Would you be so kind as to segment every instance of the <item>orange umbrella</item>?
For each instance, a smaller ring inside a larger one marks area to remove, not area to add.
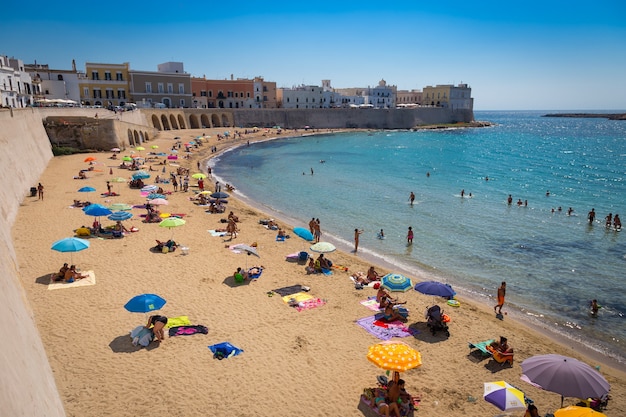
[[[593,410],[592,408],[575,406],[569,406],[558,410],[554,412],[555,417],[606,417],[606,415],[600,412]]]
[[[85,158],[84,162],[88,162],[95,161],[96,159],[96,157],[88,156],[90,157]]]
[[[421,366],[421,354],[410,346],[402,342],[396,341],[389,341],[378,343],[369,347],[367,357],[366,358],[381,368],[387,370],[401,372]]]

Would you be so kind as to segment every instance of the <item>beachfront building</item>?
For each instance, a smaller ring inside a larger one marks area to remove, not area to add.
[[[376,87],[364,89],[363,92],[365,99],[365,104],[375,108],[391,108],[395,107],[396,99],[395,100],[397,87],[395,86],[388,86],[385,80],[381,79]]]
[[[85,63],[85,73],[77,72],[81,104],[87,106],[99,106],[106,107],[123,106],[129,102],[129,63],[116,64],[100,63]]]
[[[25,69],[31,76],[34,89],[35,104],[56,103],[70,105],[78,105],[81,100],[81,92],[79,82],[79,77],[74,59],[72,62],[72,69],[68,70],[64,69],[50,69],[48,64],[26,64]]]
[[[359,107],[365,105],[365,97],[363,88],[337,88],[333,90],[337,95],[335,98],[335,107],[352,108]]]
[[[302,85],[289,88],[279,88],[277,91],[277,99],[281,108],[294,109],[305,109],[322,108],[323,104],[323,92],[322,87],[309,85]]]
[[[396,90],[396,108],[409,108],[416,107],[422,104],[423,94],[421,90],[417,89],[410,90]]]
[[[33,104],[33,89],[32,80],[30,74],[26,72],[24,64],[22,60],[11,57],[0,55],[0,106],[16,108],[23,108]]]
[[[231,74],[230,79],[220,80],[210,80],[205,77],[191,77],[191,82],[192,100],[191,107],[196,108],[261,108],[256,105],[254,89],[255,81],[248,79],[237,79]]]
[[[423,88],[423,103],[424,105],[456,109],[473,109],[473,98],[471,98],[471,88],[466,84],[460,84],[456,86],[449,84],[444,85],[428,86]]]
[[[276,82],[272,82],[266,81],[261,77],[255,77],[253,81],[254,99],[254,108],[277,108],[277,93]]]
[[[157,71],[147,71],[129,70],[131,100],[140,108],[187,108],[192,106],[192,94],[191,75],[184,72],[184,66],[182,62],[166,62],[157,66]]]

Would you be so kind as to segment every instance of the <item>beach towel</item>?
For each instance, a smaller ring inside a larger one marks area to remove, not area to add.
[[[348,271],[349,268],[341,265],[336,265],[334,264],[330,267],[332,268],[340,270],[345,272],[349,272]]]
[[[177,317],[172,317],[168,318],[168,322],[165,326],[166,328],[170,328],[178,326],[183,326],[190,325],[191,323],[188,317],[189,316],[179,316]]]
[[[67,288],[88,286],[95,285],[96,281],[94,271],[90,270],[82,273],[87,275],[87,277],[77,280],[73,282],[66,282],[62,281],[58,282],[51,282],[48,286],[48,290],[52,290],[63,289]]]
[[[321,269],[323,274],[326,275],[332,275],[333,273],[330,269],[322,268]]]
[[[297,306],[295,306],[296,310],[300,312],[300,311],[312,309],[326,304],[326,301],[318,298],[313,298],[303,301],[299,302]]]
[[[302,292],[298,292],[285,296],[282,297],[283,301],[287,304],[291,303],[293,299],[293,301],[299,303],[305,301],[314,299],[314,297],[306,293]],[[298,290],[301,290],[301,286],[300,289]]]
[[[233,345],[228,342],[224,342],[213,345],[207,347],[213,352],[215,358],[221,360],[225,358],[228,358],[239,355],[241,353],[243,353],[243,350]]]
[[[208,334],[208,327],[201,325],[193,325],[189,326],[177,326],[169,328],[169,335],[170,337],[182,335],[191,335],[200,333],[201,334]]]
[[[372,298],[360,302],[360,304],[373,311],[378,312],[380,311],[379,305],[381,304],[374,298]]]
[[[284,242],[285,240],[285,236],[278,236],[278,234],[276,237],[276,241]]]
[[[249,279],[258,279],[262,275],[263,269],[259,268],[259,272],[254,274],[251,274],[250,272],[252,268],[248,270],[248,275]]]
[[[217,237],[221,237],[227,235],[228,232],[219,232],[215,230],[208,230],[208,232],[212,235],[210,236]]]
[[[281,296],[282,297],[300,292],[302,291],[302,287],[304,287],[300,284],[296,284],[298,285],[287,286],[289,287],[284,287],[272,290],[275,293]]]
[[[369,333],[382,340],[389,340],[394,337],[407,337],[418,333],[417,331],[409,328],[403,323],[398,321],[399,322],[384,323],[376,319],[376,316],[370,316],[357,320],[356,324],[364,328]]]

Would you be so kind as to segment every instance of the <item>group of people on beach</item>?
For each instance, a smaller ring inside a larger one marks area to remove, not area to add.
[[[608,230],[612,227],[615,231],[621,231],[622,226],[620,216],[616,213],[613,217],[613,213],[609,213],[605,218],[605,226]],[[596,213],[593,207],[588,213],[587,217],[589,224],[593,224],[595,221]]]
[[[312,218],[308,225],[309,225],[309,231],[310,231],[314,238],[314,242],[317,243],[320,241],[321,235],[320,221],[319,218]]]

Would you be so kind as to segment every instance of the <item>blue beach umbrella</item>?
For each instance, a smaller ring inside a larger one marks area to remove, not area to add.
[[[51,249],[56,251],[65,253],[70,252],[70,263],[73,263],[73,258],[72,253],[81,251],[90,247],[89,241],[82,239],[73,237],[69,237],[57,241],[52,244]]]
[[[395,273],[391,273],[382,277],[381,281],[381,285],[388,290],[394,292],[405,292],[413,287],[411,280],[407,277],[403,275]]]
[[[222,192],[215,192],[211,194],[210,197],[218,199],[224,199],[229,197],[230,196],[226,193]]]
[[[117,211],[108,216],[108,219],[114,221],[120,221],[127,220],[133,217],[132,213],[131,213],[124,211]]]
[[[83,209],[84,213],[88,215],[96,217],[105,216],[112,214],[112,211],[108,208],[104,206],[97,204],[91,204]]]
[[[434,281],[430,281],[426,282],[421,282],[415,285],[414,289],[419,292],[423,294],[436,296],[447,297],[453,297],[457,294],[450,285]]]
[[[143,187],[142,187],[140,191],[145,192],[153,192],[157,190],[158,188],[158,186],[154,185],[147,185]]]
[[[142,294],[134,297],[129,300],[123,307],[130,312],[146,313],[160,309],[166,304],[166,300],[155,294]]]
[[[86,186],[79,189],[78,192],[95,192],[96,190],[95,188],[88,186]]]
[[[154,193],[150,193],[146,198],[150,200],[157,199],[165,199],[166,197],[162,194]]]

